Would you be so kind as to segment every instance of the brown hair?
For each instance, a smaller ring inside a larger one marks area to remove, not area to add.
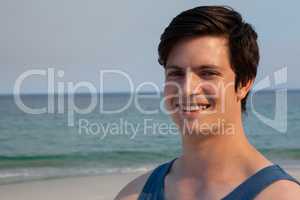
[[[226,6],[200,6],[184,11],[175,17],[165,29],[161,36],[158,48],[159,57],[158,62],[165,67],[169,53],[178,41],[188,37],[211,35],[220,36],[224,36],[228,38],[228,42],[231,67],[235,73],[235,89],[236,91],[239,85],[244,86],[249,81],[255,79],[259,60],[259,51],[257,41],[257,34],[251,25],[243,21],[242,16],[230,7]],[[242,99],[241,108],[244,113],[246,110],[246,101],[248,94]]]

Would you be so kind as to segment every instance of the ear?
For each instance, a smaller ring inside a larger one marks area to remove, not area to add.
[[[237,89],[237,96],[239,100],[241,100],[245,98],[248,92],[249,92],[253,85],[254,81],[252,78],[251,80],[250,80],[245,84],[243,85],[240,83]]]

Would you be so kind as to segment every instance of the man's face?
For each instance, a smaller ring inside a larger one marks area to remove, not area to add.
[[[219,133],[224,134],[224,129],[229,123],[233,123],[241,114],[240,101],[234,88],[235,75],[230,65],[227,41],[226,37],[208,36],[189,38],[180,41],[173,47],[169,54],[165,70],[165,83],[164,94],[166,107],[174,121],[181,131],[189,131],[183,133],[203,133],[201,134]]]

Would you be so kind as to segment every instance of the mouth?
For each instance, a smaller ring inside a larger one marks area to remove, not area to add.
[[[210,103],[199,103],[195,104],[177,104],[176,106],[180,108],[181,111],[185,114],[193,114],[209,110],[212,106]]]

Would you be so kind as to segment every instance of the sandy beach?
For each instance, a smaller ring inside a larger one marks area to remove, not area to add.
[[[0,194],[1,200],[63,200],[67,199],[78,200],[112,200],[124,185],[138,176],[143,173],[129,173],[125,174],[117,174],[96,176],[74,177],[57,179],[53,179],[27,182],[3,185],[0,185]],[[291,162],[287,163],[281,162],[280,165],[282,167],[289,173],[293,176],[300,180],[300,167],[299,162]]]
[[[140,174],[138,173],[129,173],[127,174],[120,174],[106,175],[96,176],[74,177],[36,181],[18,183],[14,184],[0,185],[0,199],[3,200],[62,200],[70,199],[75,200],[109,200],[113,199],[121,188]]]

